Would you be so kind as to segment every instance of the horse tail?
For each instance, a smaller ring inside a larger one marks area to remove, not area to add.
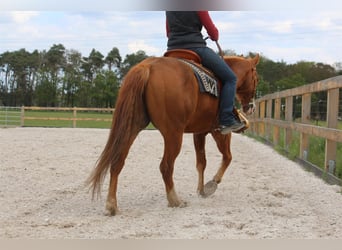
[[[147,113],[144,98],[145,87],[149,79],[150,71],[148,64],[144,63],[140,63],[132,68],[125,77],[119,92],[118,98],[115,106],[110,133],[107,142],[103,151],[99,158],[93,171],[87,180],[86,183],[92,191],[93,199],[96,193],[99,196],[102,184],[109,169],[119,174],[122,168],[130,147],[139,132],[147,126],[150,120]]]

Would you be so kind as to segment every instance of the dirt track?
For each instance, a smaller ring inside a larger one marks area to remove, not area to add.
[[[101,200],[92,202],[90,195],[83,185],[94,165],[107,139],[109,130],[99,129],[65,129],[17,128],[0,130],[0,238],[104,238],[119,239],[156,238],[160,239],[179,238],[185,239],[282,238],[342,238],[342,202],[341,187],[328,185],[304,170],[296,164],[277,154],[270,148],[244,136],[234,134],[232,143],[233,161],[214,195],[206,199],[196,196],[197,174],[195,167],[195,157],[191,135],[184,135],[182,151],[176,162],[175,175],[176,190],[181,198],[187,201],[188,206],[184,208],[168,208],[159,166],[163,150],[163,141],[158,131],[145,131],[140,134],[134,143],[119,179],[118,201],[121,214],[114,217],[104,217],[104,206],[107,188],[106,182]],[[207,144],[207,155],[208,165],[206,173],[207,181],[213,176],[221,160],[213,140],[208,135]]]

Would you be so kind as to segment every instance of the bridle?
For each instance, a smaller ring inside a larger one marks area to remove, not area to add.
[[[243,111],[248,115],[254,113],[256,107],[255,102],[256,90],[258,81],[257,70],[256,72],[256,67],[251,64],[251,67],[249,71],[247,71],[243,79],[244,82],[239,87],[237,90],[242,97],[246,91],[242,90],[242,88],[246,82],[247,81],[246,79],[248,76],[248,74],[251,74],[252,79],[251,82],[248,83],[253,85],[252,86],[253,88],[251,97],[248,103],[247,104],[243,104],[241,103]],[[246,113],[245,111],[246,109]]]
[[[252,74],[253,94],[252,101],[250,101],[247,105],[243,105],[243,110],[251,110],[251,113],[254,113],[256,107],[254,97],[255,99],[256,94],[256,90],[258,81],[258,77],[256,69],[256,66],[252,66],[251,68]]]

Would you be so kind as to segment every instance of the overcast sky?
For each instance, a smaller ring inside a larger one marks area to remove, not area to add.
[[[166,48],[165,21],[165,15],[164,11],[133,10],[125,11],[86,8],[81,10],[73,7],[62,10],[55,8],[32,8],[33,10],[23,9],[13,6],[0,12],[0,53],[17,50],[23,48],[29,51],[38,50],[48,50],[52,45],[61,43],[68,49],[75,49],[81,52],[83,56],[88,56],[93,47],[105,55],[114,47],[118,48],[122,57],[142,49],[149,55],[162,55]],[[342,8],[303,9],[303,8],[287,10],[269,9],[265,8],[261,10],[227,11],[213,11],[209,12],[220,33],[219,43],[224,50],[233,50],[239,54],[246,54],[250,52],[257,52],[275,61],[284,61],[288,63],[294,63],[302,60],[320,62],[331,64],[342,61]],[[216,44],[208,41],[208,45],[216,50]],[[205,29],[202,34],[206,35]]]

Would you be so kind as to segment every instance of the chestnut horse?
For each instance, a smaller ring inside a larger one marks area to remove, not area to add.
[[[113,118],[109,137],[104,149],[98,160],[95,168],[86,183],[92,188],[93,196],[100,193],[102,184],[107,173],[110,169],[110,180],[106,206],[106,210],[110,216],[118,213],[117,200],[116,195],[119,175],[123,167],[130,148],[138,133],[142,130],[151,122],[162,134],[164,141],[164,154],[160,164],[160,169],[165,186],[168,203],[169,207],[181,207],[186,204],[179,199],[174,188],[173,173],[175,160],[181,149],[183,133],[193,133],[194,142],[196,153],[196,166],[198,173],[198,193],[204,197],[208,196],[215,191],[217,184],[221,182],[223,175],[232,159],[232,155],[230,150],[231,134],[223,135],[217,130],[218,124],[218,116],[219,100],[211,95],[200,92],[196,77],[190,66],[175,58],[167,57],[154,57],[146,59],[132,68],[125,77],[119,93]],[[250,103],[253,99],[256,91],[257,79],[256,66],[259,60],[258,55],[253,58],[233,57],[224,57],[225,62],[230,66],[237,76],[236,98],[241,104],[245,113],[250,112]],[[212,181],[204,186],[204,171],[206,166],[205,147],[205,137],[210,132],[217,143],[218,150],[222,153],[222,163]]]

